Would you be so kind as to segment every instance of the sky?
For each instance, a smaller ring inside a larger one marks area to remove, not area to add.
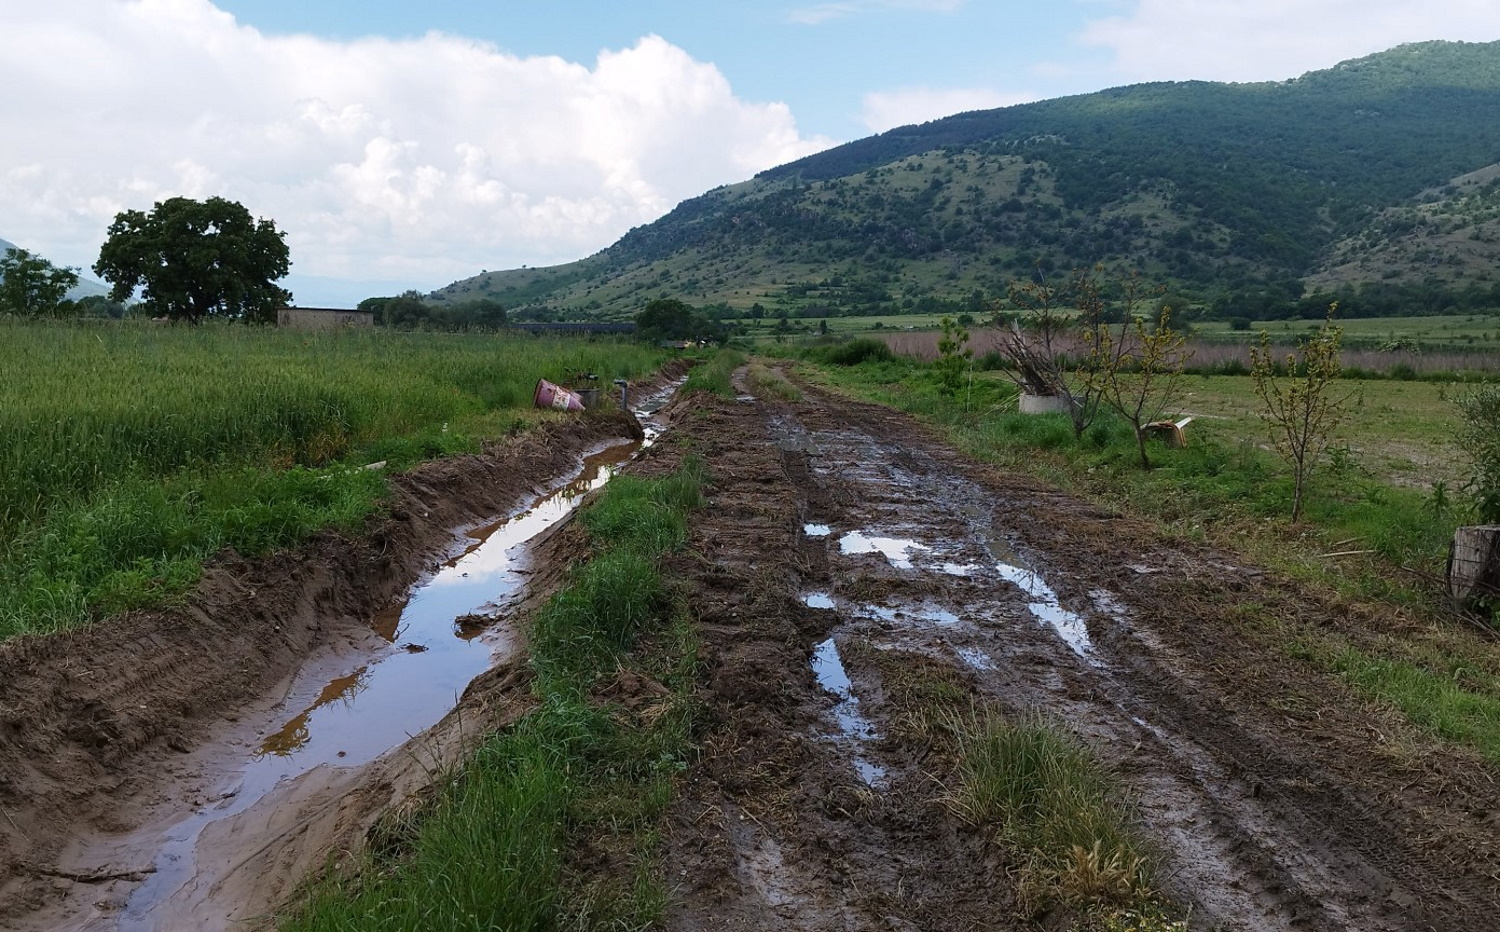
[[[175,196],[231,198],[285,232],[294,267],[285,283],[301,306],[351,306],[364,297],[435,288],[482,271],[561,263],[588,256],[690,197],[842,142],[950,114],[1157,80],[1277,81],[1413,40],[1500,40],[1500,4],[1489,0],[889,0],[742,0],[733,4],[641,0],[0,0],[0,235],[57,263],[90,271],[114,215]]]

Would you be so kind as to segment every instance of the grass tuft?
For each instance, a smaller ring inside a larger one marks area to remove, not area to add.
[[[1059,904],[1082,910],[1150,905],[1155,899],[1149,860],[1118,786],[1079,741],[1055,726],[1035,718],[1012,722],[989,709],[956,716],[948,724],[957,741],[961,783],[952,800],[953,809],[969,823],[994,827],[1001,842],[1019,855],[1018,882],[1024,904],[1036,914]]]

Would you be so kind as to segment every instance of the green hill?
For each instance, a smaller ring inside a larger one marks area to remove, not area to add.
[[[486,273],[435,292],[438,301],[493,297],[521,316],[620,317],[662,293],[700,304],[829,315],[981,306],[1016,277],[1101,263],[1136,266],[1197,302],[1268,304],[1295,300],[1307,289],[1391,281],[1390,264],[1372,253],[1411,223],[1452,231],[1455,211],[1473,219],[1465,234],[1429,244],[1400,281],[1426,287],[1474,286],[1490,252],[1458,248],[1500,234],[1500,195],[1481,170],[1500,160],[1500,44],[1432,42],[1407,45],[1285,82],[1230,84],[1199,82],[1144,84],[995,110],[967,113],[858,140],[692,199],[586,260],[550,268]]]

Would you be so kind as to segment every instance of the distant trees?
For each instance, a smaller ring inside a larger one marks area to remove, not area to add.
[[[24,249],[12,248],[0,259],[0,313],[8,313],[30,318],[66,316],[76,312],[76,307],[66,299],[67,292],[79,282],[78,269],[56,267],[51,262]]]
[[[428,301],[419,291],[409,290],[397,296],[368,298],[358,304],[358,310],[374,312],[377,325],[394,329],[417,330],[494,330],[505,326],[508,321],[507,310],[498,300],[487,298],[455,303]]]
[[[678,299],[668,298],[658,298],[649,302],[635,317],[637,338],[644,340],[691,340],[704,339],[723,340],[726,334],[724,325],[710,319],[698,309]]]
[[[291,263],[283,235],[270,220],[255,220],[243,205],[218,196],[202,202],[179,196],[157,203],[149,213],[131,210],[117,214],[93,270],[112,285],[111,298],[123,302],[142,287],[145,309],[154,315],[197,323],[210,316],[257,322],[273,322],[277,309],[291,303],[291,294],[274,283],[287,275]]]

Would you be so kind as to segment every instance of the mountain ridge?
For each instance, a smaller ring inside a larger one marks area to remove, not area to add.
[[[762,172],[750,180],[686,199],[661,219],[630,231],[593,257],[549,268],[486,273],[434,292],[440,302],[492,297],[523,316],[626,316],[660,294],[743,311],[761,305],[796,313],[864,313],[991,301],[1015,278],[1091,265],[1132,266],[1203,303],[1251,293],[1295,300],[1308,290],[1384,281],[1388,270],[1358,252],[1383,224],[1424,197],[1456,195],[1455,180],[1500,161],[1500,43],[1411,43],[1285,81],[1234,85],[1198,81],[1139,84],[992,110],[967,112],[861,139]],[[1482,257],[1459,262],[1475,275],[1435,277],[1417,271],[1402,279],[1450,288],[1485,282]]]

